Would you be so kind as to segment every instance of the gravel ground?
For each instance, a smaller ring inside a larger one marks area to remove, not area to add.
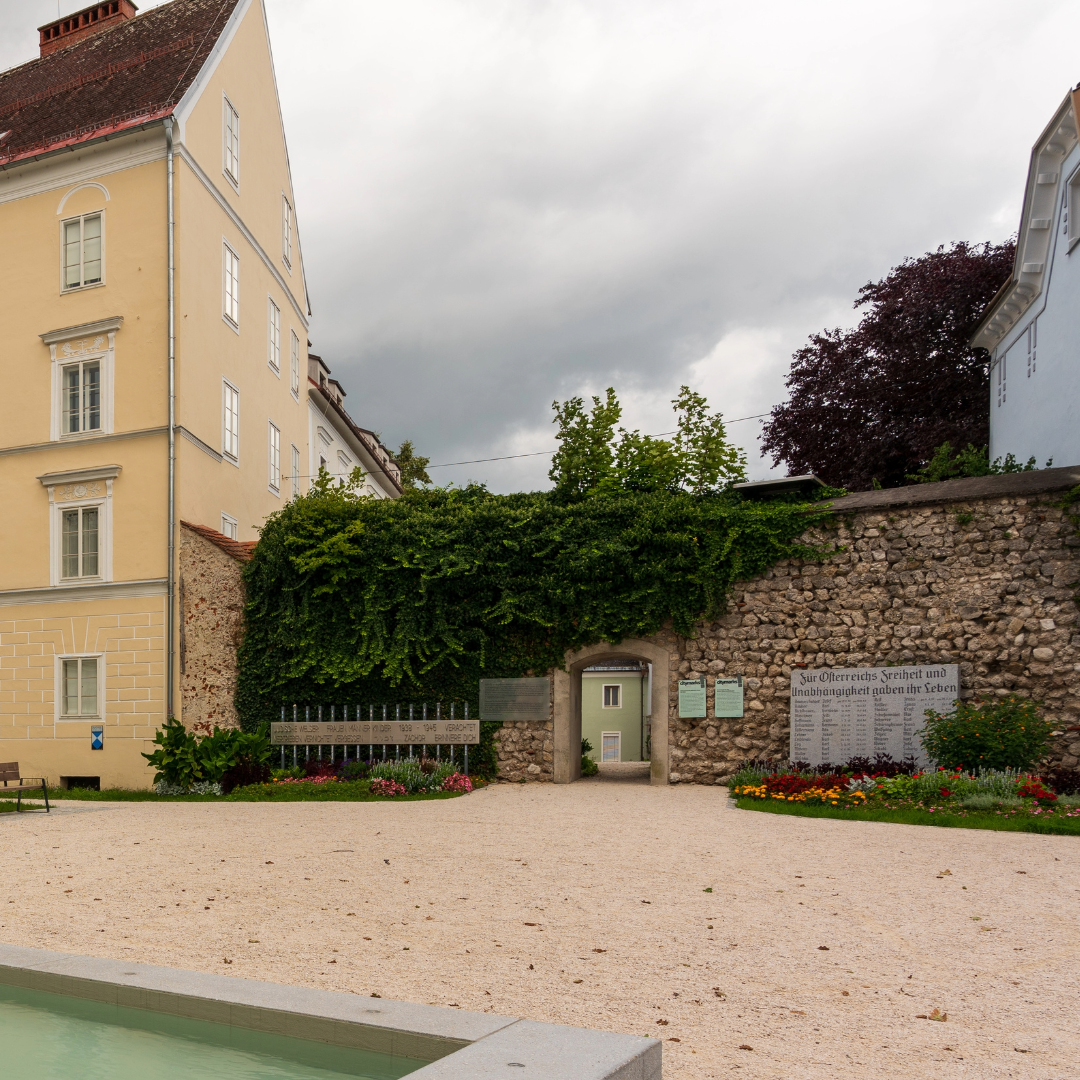
[[[162,804],[60,804],[52,815],[0,816],[0,939],[11,943],[663,1037],[666,1077],[829,1078],[970,1076],[1062,1080],[1080,1075],[1080,1026],[1077,1022],[1080,876],[1075,838],[779,817],[729,808],[724,789],[686,786],[654,788],[638,779],[603,777],[571,785],[498,785],[456,800],[412,803]],[[945,1024],[917,1018],[936,1009],[948,1014]]]

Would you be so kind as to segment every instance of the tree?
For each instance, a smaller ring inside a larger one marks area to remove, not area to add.
[[[432,482],[426,470],[430,461],[429,457],[416,455],[412,440],[404,440],[393,458],[399,466],[402,488],[406,490],[414,488],[421,484],[431,484]]]
[[[900,263],[883,280],[862,286],[854,306],[867,309],[855,330],[824,330],[794,354],[787,382],[790,400],[774,408],[763,430],[762,450],[773,455],[774,464],[786,463],[792,474],[813,472],[828,482],[855,490],[904,485],[910,476],[926,466],[942,444],[983,446],[988,442],[989,386],[988,353],[970,348],[967,341],[984,309],[1011,272],[1016,246],[1011,240],[999,245],[957,243]]]
[[[677,432],[671,441],[620,428],[616,438],[616,425],[623,412],[613,389],[608,387],[604,401],[594,395],[592,411],[586,411],[580,397],[552,403],[559,429],[556,438],[560,443],[549,474],[559,495],[571,500],[595,493],[677,491],[705,494],[746,479],[746,455],[728,442],[721,414],[709,414],[706,398],[682,385],[678,397],[672,401],[677,417]]]

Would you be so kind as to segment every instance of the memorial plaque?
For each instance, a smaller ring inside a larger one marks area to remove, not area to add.
[[[706,697],[706,677],[695,680],[679,680],[678,688],[679,718],[703,718],[707,716]]]
[[[548,722],[551,714],[551,689],[548,677],[525,678],[480,679],[480,718],[486,721],[529,721]]]
[[[727,678],[716,678],[715,683],[715,696],[714,715],[718,718],[736,718],[744,716],[744,682],[742,676]]]
[[[475,720],[449,721],[372,721],[271,723],[271,744],[276,745],[439,745],[474,745],[479,743],[479,722]]]
[[[958,665],[920,665],[896,667],[839,669],[793,669],[791,679],[791,760],[817,765],[825,763],[841,764],[853,757],[873,758],[878,754],[889,754],[896,762],[911,756],[921,765],[930,764],[917,734],[925,726],[925,709],[948,713],[960,694]]]

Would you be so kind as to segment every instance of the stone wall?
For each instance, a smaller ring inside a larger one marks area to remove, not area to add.
[[[552,781],[554,777],[554,730],[552,701],[549,697],[549,716],[547,721],[526,721],[508,722],[495,732],[495,748],[498,765],[498,778],[513,781],[527,780]]]
[[[250,557],[251,544],[238,543],[211,529],[184,522],[180,530],[179,575],[180,632],[179,649],[182,721],[189,728],[197,724],[225,727],[239,727],[233,699],[237,682],[237,651],[242,635],[245,594],[241,573],[242,562]]]
[[[836,501],[832,520],[806,540],[832,542],[842,549],[822,563],[782,562],[762,577],[737,586],[726,617],[699,625],[693,639],[665,631],[651,639],[668,650],[670,781],[720,784],[747,757],[788,757],[790,675],[793,667],[846,667],[938,663],[959,663],[963,697],[1015,694],[1040,700],[1060,734],[1054,742],[1053,760],[1074,769],[1080,761],[1080,637],[1075,596],[1080,578],[1080,536],[1061,506],[1064,493],[1080,483],[1079,469],[1054,469],[1034,473],[964,480],[853,495]],[[745,677],[746,716],[738,719],[678,719],[678,679],[739,674]]]

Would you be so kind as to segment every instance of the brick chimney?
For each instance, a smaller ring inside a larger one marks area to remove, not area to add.
[[[138,9],[130,0],[105,0],[39,28],[40,42],[40,53],[42,57],[135,16]]]

